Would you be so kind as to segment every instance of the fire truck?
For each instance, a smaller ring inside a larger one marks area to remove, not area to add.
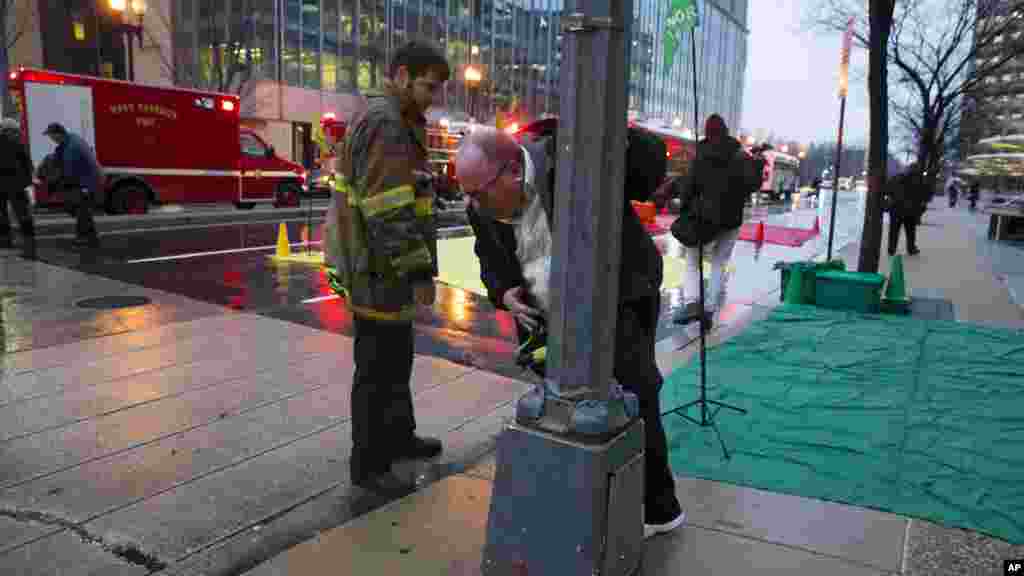
[[[240,127],[240,98],[234,95],[138,84],[114,80],[22,68],[10,74],[9,84],[33,163],[37,166],[56,148],[53,142],[42,133],[48,124],[58,122],[92,146],[104,174],[104,188],[97,193],[97,201],[109,213],[143,213],[154,204],[231,203],[244,210],[258,203],[271,203],[275,206],[296,206],[307,182],[303,166],[279,157],[258,133]],[[60,206],[63,202],[62,193],[38,186],[36,192],[39,205]]]
[[[337,177],[336,172],[336,162],[339,144],[343,141],[347,130],[347,125],[343,120],[339,120],[333,112],[328,112],[321,117],[319,129],[316,134],[316,142],[318,146],[318,156],[315,161],[315,168],[309,172],[308,191],[309,195],[324,196],[330,197]]]

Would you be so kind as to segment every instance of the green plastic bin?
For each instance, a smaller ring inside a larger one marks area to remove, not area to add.
[[[790,269],[797,267],[804,271],[802,286],[802,304],[814,304],[816,300],[816,285],[815,278],[818,273],[828,270],[846,270],[845,261],[838,259],[828,262],[795,262],[791,263],[781,262],[776,265],[780,270],[780,301],[784,302]]]
[[[856,311],[864,313],[880,313],[882,292],[885,281],[885,277],[879,274],[847,271],[830,270],[819,272],[816,276],[816,305],[825,308]]]

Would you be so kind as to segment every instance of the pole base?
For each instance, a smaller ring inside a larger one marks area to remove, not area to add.
[[[497,469],[492,496],[482,568],[483,575],[554,574],[570,576],[629,576],[638,573],[643,555],[644,432],[642,420],[638,419],[610,441],[601,445],[584,444],[545,432],[512,424],[504,430],[498,440]]]

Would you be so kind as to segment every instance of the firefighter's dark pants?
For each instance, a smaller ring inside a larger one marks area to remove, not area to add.
[[[388,471],[397,451],[411,440],[415,427],[411,388],[411,379],[414,356],[414,331],[412,322],[382,322],[356,316],[354,352],[355,370],[351,394],[352,438],[353,443],[351,463],[352,478],[355,479]]]

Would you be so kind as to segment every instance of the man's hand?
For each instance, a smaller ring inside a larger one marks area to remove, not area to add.
[[[543,312],[526,304],[524,300],[525,296],[524,290],[522,286],[517,286],[506,291],[503,296],[503,303],[508,310],[524,325],[533,331],[539,327],[539,319],[543,317]]]
[[[424,306],[433,306],[436,296],[435,284],[431,282],[429,283],[418,284],[413,287],[414,291],[414,298],[417,304]]]

